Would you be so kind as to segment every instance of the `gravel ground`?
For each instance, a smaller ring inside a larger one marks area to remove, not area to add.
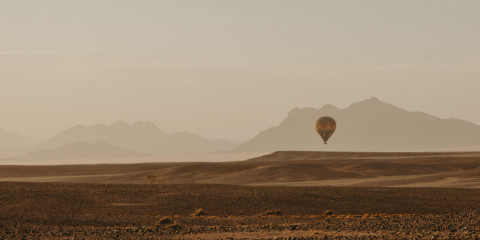
[[[409,188],[318,187],[250,187],[219,185],[122,185],[35,183],[0,183],[0,239],[477,239],[480,235],[480,190],[472,189]],[[190,216],[198,208],[203,208],[205,214],[200,216]],[[324,215],[327,209],[331,210],[332,215]]]

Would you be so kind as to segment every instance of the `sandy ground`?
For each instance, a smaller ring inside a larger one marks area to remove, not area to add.
[[[0,182],[0,239],[477,239],[480,235],[480,189],[424,188],[327,187],[288,187],[260,186],[256,187],[240,186],[193,184],[189,185],[105,184],[24,183]],[[330,209],[331,215],[324,214]]]
[[[192,153],[148,157],[124,158],[83,158],[67,159],[53,160],[49,159],[33,160],[18,158],[10,158],[8,157],[0,158],[0,165],[26,165],[24,166],[33,165],[67,165],[90,164],[125,164],[153,162],[159,163],[172,162],[223,162],[238,161],[256,157],[266,154],[264,153],[240,153],[218,152],[216,153]]]
[[[480,152],[381,153],[317,152],[277,152],[245,161],[223,162],[190,162],[32,166],[10,165],[0,166],[0,239],[478,239],[480,235],[480,188]],[[155,176],[153,183],[149,185],[147,175]],[[332,214],[325,214],[328,209]]]
[[[387,187],[439,187],[476,188],[480,186],[480,152],[434,152],[404,153],[306,152],[276,152],[244,161],[224,162],[178,162],[156,163],[116,164],[93,164],[71,165],[36,166],[4,165],[0,166],[0,181],[47,182],[92,183],[142,184],[148,182],[146,176],[151,175],[156,176],[154,184],[188,184],[192,183],[246,185],[259,186],[364,186]]]

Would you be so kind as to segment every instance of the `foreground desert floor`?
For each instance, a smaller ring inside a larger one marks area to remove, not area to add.
[[[278,152],[245,161],[230,162],[117,164],[33,166],[0,166],[0,239],[477,239],[480,235],[480,181],[480,153],[471,152],[401,153],[284,152]]]
[[[0,181],[45,182],[142,184],[149,182],[145,178],[150,175],[156,176],[154,183],[173,184],[190,184],[194,183],[211,184],[256,185],[309,186],[359,186],[392,187],[438,187],[475,188],[480,186],[480,152],[446,152],[400,153],[336,152],[278,152],[245,161],[227,162],[187,162],[165,163],[113,164],[30,166],[0,165]]]
[[[480,234],[480,189],[418,188],[325,187],[305,187],[243,186],[195,184],[188,185],[90,184],[36,183],[21,183],[5,182],[0,184],[0,239],[476,239]],[[324,214],[329,209],[332,215]]]

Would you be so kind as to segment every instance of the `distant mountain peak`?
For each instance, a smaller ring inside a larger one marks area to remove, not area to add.
[[[62,146],[68,143],[73,143],[84,142],[91,144],[100,141],[116,146],[136,151],[159,155],[168,154],[173,154],[185,152],[201,152],[224,151],[229,150],[237,146],[239,142],[227,140],[222,142],[202,137],[188,132],[178,133],[173,135],[165,132],[152,122],[148,121],[138,121],[131,124],[124,121],[118,121],[108,125],[98,125],[83,127],[85,126],[71,128],[64,131],[58,135],[51,138],[44,145],[51,149]]]
[[[137,127],[145,127],[154,128],[158,128],[158,126],[156,126],[153,122],[147,121],[139,121],[135,122],[132,126]]]
[[[183,136],[181,135],[186,136],[199,136],[197,135],[187,131],[180,131],[182,132],[177,132],[172,135]]]
[[[358,102],[356,103],[351,104],[351,105],[360,104],[364,105],[369,104],[388,104],[384,102],[383,102],[379,99],[376,97],[372,97]]]
[[[376,97],[372,96],[374,97],[371,97],[363,101],[374,102],[383,102],[381,100]]]
[[[31,138],[18,133],[9,131],[4,129],[0,129],[0,148],[13,148],[26,147],[35,145],[39,143],[40,142]]]
[[[320,109],[326,111],[330,111],[339,110],[339,108],[331,104],[326,104]]]
[[[360,109],[369,109],[374,110],[380,108],[381,108],[402,109],[400,108],[391,104],[384,102],[379,99],[375,97],[372,97],[365,100],[351,104],[348,108],[351,109],[359,108]]]
[[[121,147],[108,143],[104,141],[98,141],[93,143],[89,143],[84,141],[77,142],[73,142],[67,143],[54,149],[46,150],[33,151],[21,157],[21,159],[34,160],[60,160],[64,161],[73,159],[112,158],[152,157],[152,154],[135,151],[127,148]]]
[[[110,127],[119,128],[128,128],[132,127],[137,128],[159,128],[153,122],[147,121],[136,121],[135,123],[131,124],[130,124],[125,121],[116,121],[110,125]]]
[[[294,150],[359,151],[404,151],[438,149],[468,146],[477,146],[480,142],[480,126],[466,121],[442,119],[422,112],[411,112],[380,100],[374,96],[362,101],[354,103],[346,108],[338,109],[332,105],[328,104],[319,109],[303,108],[296,108],[292,110],[280,125],[266,129],[249,141],[237,147],[234,151],[249,152],[263,152],[283,150]],[[321,146],[319,138],[312,126],[315,120],[322,116],[333,116],[339,124],[337,130],[327,146]]]
[[[129,125],[127,122],[123,121],[118,121],[114,122],[112,125],[111,123],[111,127],[128,127]]]
[[[289,112],[289,115],[294,115],[298,113],[302,113],[306,111],[316,111],[316,109],[314,108],[309,107],[303,108],[296,108],[298,107],[294,108]]]

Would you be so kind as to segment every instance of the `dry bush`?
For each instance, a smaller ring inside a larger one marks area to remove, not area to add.
[[[235,222],[237,226],[243,226],[247,225],[247,222],[244,220],[239,220]]]
[[[278,209],[276,210],[268,210],[258,216],[280,216],[284,214]]]
[[[157,221],[156,224],[157,225],[172,224],[174,222],[171,217],[165,216],[167,217],[164,217]]]
[[[333,212],[331,210],[326,210],[324,213],[324,215],[330,216],[328,215],[333,215]]]
[[[168,228],[169,228],[173,230],[177,230],[181,229],[181,225],[175,221],[174,222],[166,226]]]
[[[153,183],[162,184],[165,182],[165,178],[162,178],[156,175],[149,175],[146,177],[150,184],[155,184]]]
[[[196,210],[190,215],[193,217],[205,216],[208,215],[204,210],[205,209],[201,208]]]
[[[155,182],[156,178],[156,176],[154,175],[149,175],[146,177],[150,184],[153,184]]]
[[[172,217],[168,216],[164,216],[166,217],[163,217],[156,222],[155,227],[157,229],[161,229],[165,228],[173,230],[176,230],[174,231],[181,229],[181,225],[176,221],[174,221]]]

